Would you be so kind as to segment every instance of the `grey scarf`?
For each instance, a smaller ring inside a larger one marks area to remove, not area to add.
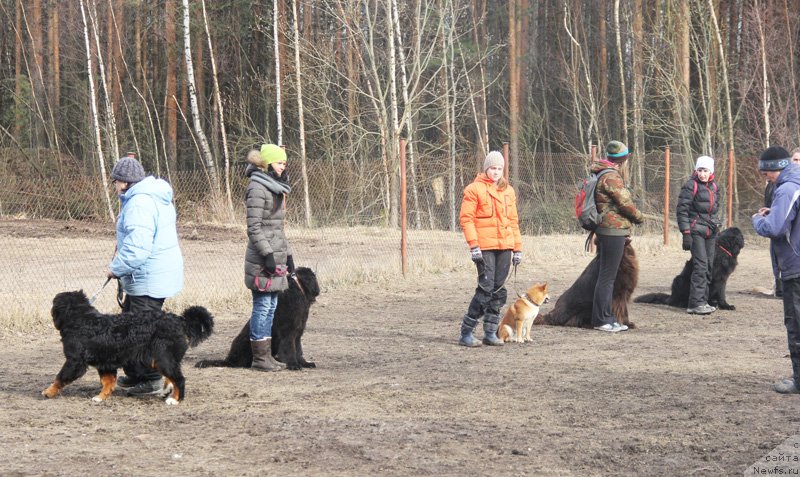
[[[259,170],[256,170],[250,174],[251,180],[263,185],[272,193],[280,195],[291,192],[291,188],[289,184],[277,180],[265,173]]]

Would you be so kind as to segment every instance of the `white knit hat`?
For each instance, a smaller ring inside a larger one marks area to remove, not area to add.
[[[505,162],[504,157],[499,151],[492,151],[488,153],[485,159],[483,167],[483,172],[485,172],[488,168],[496,166],[504,167]]]
[[[708,169],[712,173],[714,173],[714,158],[707,156],[699,156],[696,161],[695,170],[702,168]]]

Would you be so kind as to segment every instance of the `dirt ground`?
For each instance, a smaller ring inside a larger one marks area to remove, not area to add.
[[[129,398],[119,390],[103,404],[90,401],[100,384],[93,369],[54,400],[43,399],[39,393],[51,382],[64,360],[56,331],[0,334],[0,465],[1,475],[676,475],[741,474],[781,442],[798,432],[800,397],[777,395],[769,384],[790,374],[781,301],[749,293],[753,286],[772,284],[767,252],[763,245],[746,247],[728,286],[728,300],[738,308],[702,318],[666,307],[632,304],[630,314],[638,329],[616,334],[557,327],[534,327],[534,343],[468,349],[457,346],[458,325],[472,292],[473,274],[468,266],[440,274],[324,290],[312,311],[304,341],[306,354],[319,368],[296,372],[260,373],[245,369],[193,368],[198,359],[223,356],[244,321],[247,310],[214,310],[218,328],[210,340],[191,350],[184,361],[188,396],[179,406],[167,406],[158,398]],[[580,273],[590,257],[567,257],[521,265],[517,279],[519,289],[534,281],[549,280],[553,303]],[[674,248],[640,255],[641,273],[637,294],[666,290],[687,255]]]

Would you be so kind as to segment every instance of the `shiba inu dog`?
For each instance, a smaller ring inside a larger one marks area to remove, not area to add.
[[[497,333],[498,337],[505,342],[512,341],[520,343],[532,341],[530,331],[533,323],[539,312],[541,306],[549,301],[549,297],[547,289],[547,283],[537,283],[530,287],[525,294],[521,296],[509,307],[500,323]]]

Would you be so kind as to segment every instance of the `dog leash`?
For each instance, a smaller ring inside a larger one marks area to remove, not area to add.
[[[108,277],[104,284],[98,289],[90,299],[89,302],[90,305],[94,303],[102,291],[112,279],[111,277]]]

